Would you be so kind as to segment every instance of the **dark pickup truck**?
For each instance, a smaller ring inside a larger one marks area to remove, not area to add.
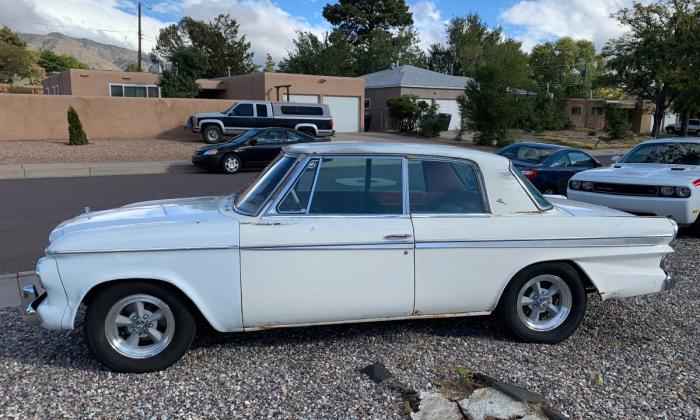
[[[188,131],[202,134],[204,141],[211,144],[220,142],[224,140],[224,134],[237,134],[253,128],[272,127],[292,128],[315,137],[326,137],[334,134],[332,117],[328,105],[320,104],[285,102],[253,101],[238,101],[230,108],[223,112],[199,113],[188,118],[187,125]]]

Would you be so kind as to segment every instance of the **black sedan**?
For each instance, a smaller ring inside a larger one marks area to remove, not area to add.
[[[521,142],[501,148],[496,153],[510,159],[515,167],[518,168],[543,194],[566,194],[568,180],[574,175],[581,171],[602,166],[599,161],[584,151],[564,146],[532,142]]]
[[[192,157],[192,162],[199,167],[208,170],[222,171],[230,174],[235,173],[242,169],[259,168],[264,167],[276,157],[285,145],[321,141],[327,141],[327,139],[318,139],[293,129],[277,128],[259,128],[246,131],[227,142],[204,147],[196,151]]]

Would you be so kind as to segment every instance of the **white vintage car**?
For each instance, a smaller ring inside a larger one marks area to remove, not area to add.
[[[589,170],[578,173],[569,181],[567,193],[570,199],[604,206],[640,215],[655,215],[673,218],[680,226],[689,226],[695,224],[700,227],[700,139],[686,138],[652,140],[641,143],[615,162],[611,167]]]
[[[220,332],[237,332],[283,327],[404,319],[485,315],[496,311],[518,339],[554,344],[574,333],[584,317],[588,293],[599,293],[604,300],[653,293],[671,288],[674,282],[662,266],[678,227],[672,220],[660,217],[641,218],[601,207],[543,197],[505,158],[456,147],[407,144],[335,143],[290,146],[240,195],[143,202],[108,211],[89,212],[59,225],[50,235],[50,246],[36,268],[43,288],[27,287],[27,317],[50,329],[73,329],[80,304],[86,305],[84,325],[90,350],[111,369],[127,372],[156,371],[174,363],[187,351],[195,334],[195,319],[200,317]]]

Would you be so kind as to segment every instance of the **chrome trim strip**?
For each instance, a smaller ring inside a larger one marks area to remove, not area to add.
[[[658,245],[668,240],[671,236],[652,236],[650,237],[597,238],[534,239],[496,240],[462,241],[422,241],[416,242],[416,249],[449,249],[472,248],[572,248],[595,247],[615,247],[648,246]]]
[[[315,250],[363,250],[386,249],[397,249],[412,250],[414,247],[412,240],[408,242],[385,242],[369,243],[325,244],[300,244],[278,245],[267,245],[245,246],[240,248],[241,250],[252,251],[292,251]]]
[[[56,251],[46,250],[46,255],[76,254],[108,253],[127,252],[151,252],[174,251],[210,250],[215,250],[238,249],[238,245],[230,245],[226,246],[213,246],[191,247],[160,248],[121,248],[109,249],[87,250],[72,250]]]

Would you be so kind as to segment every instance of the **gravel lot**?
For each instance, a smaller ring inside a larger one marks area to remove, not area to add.
[[[557,346],[515,343],[505,336],[490,317],[293,329],[243,334],[201,333],[193,348],[180,363],[164,372],[141,375],[111,374],[89,356],[80,331],[52,332],[25,326],[14,309],[0,310],[0,416],[41,417],[75,416],[86,417],[184,416],[249,417],[371,418],[404,416],[399,395],[371,382],[357,371],[372,362],[383,362],[403,383],[420,390],[453,375],[457,365],[542,393],[551,407],[574,418],[700,418],[700,282],[700,238],[683,236],[674,243],[677,253],[670,257],[669,267],[680,280],[676,288],[667,293],[619,301],[591,299],[588,314],[580,330],[570,339]]]

